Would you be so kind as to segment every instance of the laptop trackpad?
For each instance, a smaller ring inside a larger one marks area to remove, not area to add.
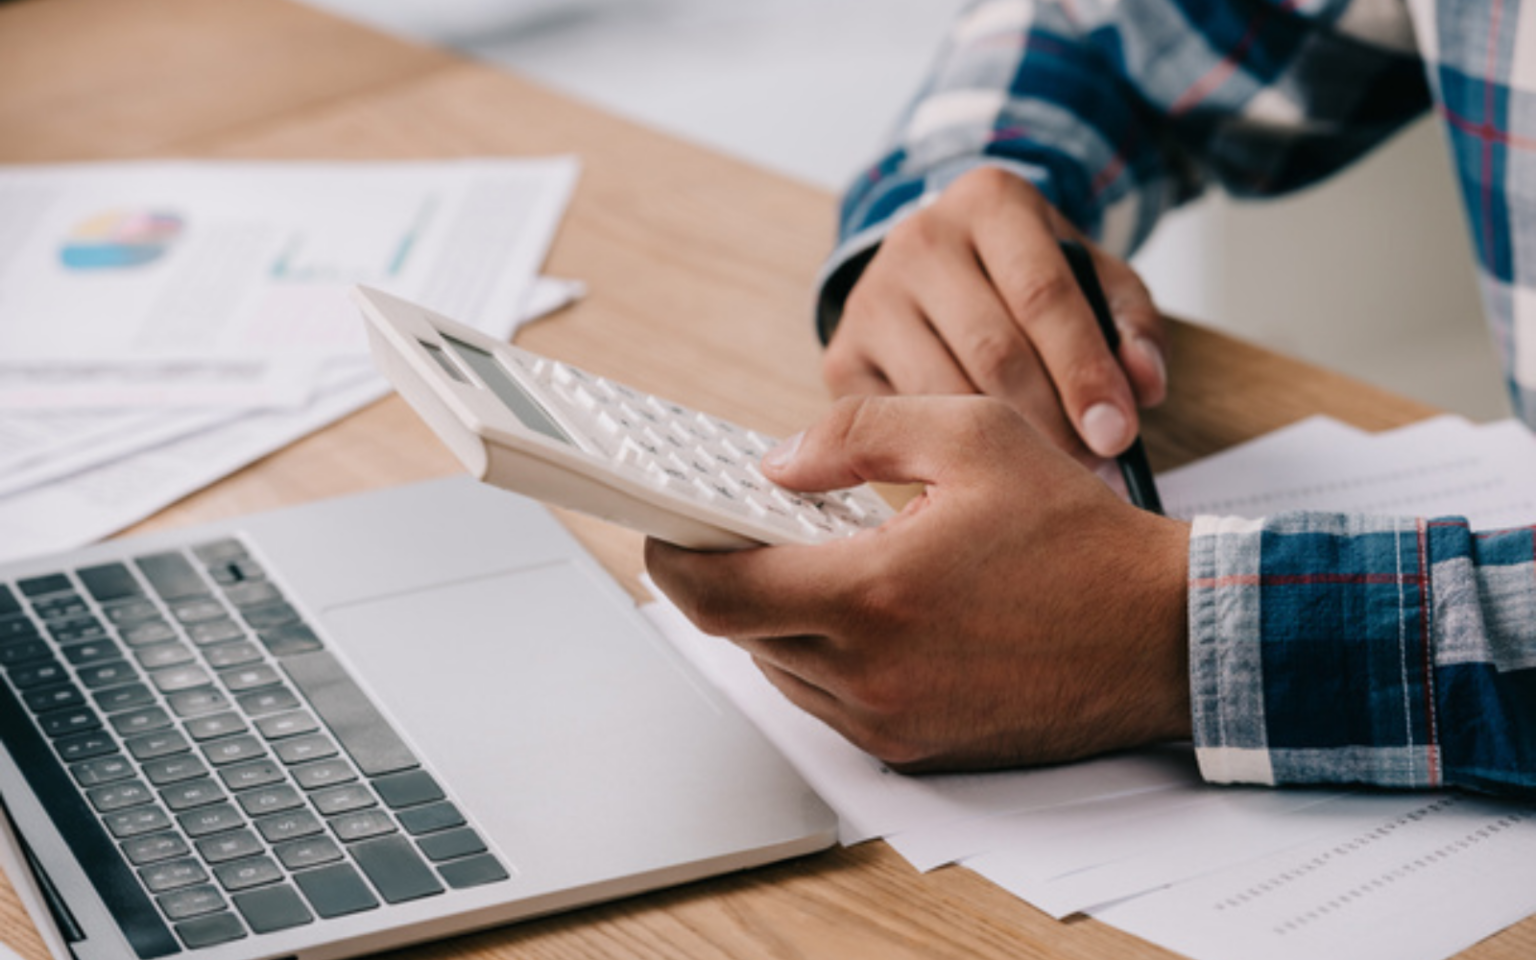
[[[674,652],[648,630],[626,599],[584,564],[553,562],[332,608],[321,615],[342,656],[402,734],[516,868],[538,861],[540,881],[558,879],[548,874],[580,869],[569,860],[584,847],[601,850],[610,862],[616,841],[635,848],[636,869],[647,865],[644,836],[672,821],[698,829],[700,816],[723,801],[716,791],[700,788],[742,762],[732,755],[731,724],[706,692],[679,665]]]

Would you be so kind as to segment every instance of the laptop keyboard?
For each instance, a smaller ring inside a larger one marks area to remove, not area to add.
[[[201,546],[0,584],[0,664],[9,686],[0,688],[0,735],[140,957],[146,958],[308,924],[506,879],[509,874],[401,738],[238,539],[221,539]]]

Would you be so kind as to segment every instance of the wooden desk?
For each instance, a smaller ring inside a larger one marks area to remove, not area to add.
[[[811,281],[834,233],[832,196],[682,143],[549,93],[496,69],[390,39],[278,0],[25,0],[0,6],[0,163],[161,156],[355,159],[578,154],[584,174],[547,270],[589,282],[591,295],[558,318],[529,328],[520,343],[779,435],[803,425],[825,406],[810,318]],[[877,843],[413,950],[420,957],[774,957],[843,958],[994,957],[1153,958],[1173,955],[1092,921],[1057,923],[963,869],[918,876],[884,845]],[[1148,445],[1158,468],[1170,467],[1313,413],[1326,412],[1368,429],[1400,425],[1432,412],[1428,408],[1192,326],[1174,328],[1171,400],[1149,419]],[[389,398],[152,517],[141,529],[163,528],[451,473],[457,466],[399,400]],[[641,567],[639,537],[582,517],[566,519],[620,579],[631,586]],[[0,888],[0,937],[34,960],[47,954],[9,889]],[[1479,960],[1513,960],[1536,955],[1536,920],[1530,920],[1464,954]]]

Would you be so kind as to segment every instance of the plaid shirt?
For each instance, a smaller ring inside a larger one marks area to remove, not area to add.
[[[1432,107],[1444,121],[1475,243],[1487,315],[1517,412],[1536,426],[1536,7],[1528,18],[1515,0],[980,0],[962,12],[924,89],[902,119],[893,147],[848,192],[842,210],[840,243],[823,274],[817,325],[829,336],[851,284],[891,224],[966,171],[985,165],[1004,167],[1033,182],[1057,207],[1107,248],[1128,255],[1164,213],[1213,182],[1238,195],[1271,194],[1300,187],[1334,172]],[[1458,786],[1507,793],[1536,794],[1536,565],[1533,529],[1474,534],[1460,520],[1410,521],[1309,513],[1250,520],[1199,518],[1193,528],[1189,587],[1194,731],[1203,774],[1212,781],[1274,783],[1359,782],[1397,787]]]

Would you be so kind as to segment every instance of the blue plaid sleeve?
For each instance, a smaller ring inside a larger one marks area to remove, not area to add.
[[[1536,547],[1533,528],[1473,534],[1463,519],[1419,520],[1294,512],[1261,520],[1197,517],[1191,537],[1189,599],[1193,730],[1202,774],[1210,781],[1270,784],[1355,783],[1404,788],[1459,787],[1494,793],[1536,796]]]
[[[839,243],[819,279],[818,330],[829,337],[853,282],[892,223],[978,165],[1002,167],[1030,181],[1068,218],[1110,250],[1126,255],[1138,245],[1164,211],[1196,195],[1212,180],[1241,195],[1272,194],[1309,184],[1352,160],[1428,108],[1431,96],[1405,8],[1355,0],[1302,4],[1283,0],[980,0],[967,5],[955,23],[923,88],[899,122],[890,147],[847,191],[840,210]]]

